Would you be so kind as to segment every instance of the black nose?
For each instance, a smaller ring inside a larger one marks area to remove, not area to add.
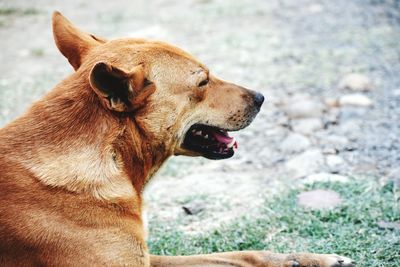
[[[254,98],[254,104],[258,107],[260,108],[264,101],[264,96],[260,93],[255,93]]]

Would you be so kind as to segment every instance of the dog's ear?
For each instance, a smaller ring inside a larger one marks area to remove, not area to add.
[[[104,62],[98,62],[92,69],[90,75],[90,84],[92,88],[109,109],[120,112],[126,112],[135,110],[145,103],[145,99],[154,92],[155,88],[145,77],[144,74],[143,66],[139,65],[133,68],[133,70],[127,71],[116,67]]]
[[[76,71],[82,63],[83,60],[91,48],[99,45],[106,42],[106,40],[93,35],[91,35],[81,31],[77,28],[60,13],[57,11],[53,13],[52,23],[53,21],[53,34],[55,42],[57,46],[60,51],[68,60]]]

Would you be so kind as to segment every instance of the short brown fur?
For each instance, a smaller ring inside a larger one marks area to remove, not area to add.
[[[147,249],[142,219],[142,192],[145,185],[167,158],[173,155],[200,156],[182,147],[182,143],[185,133],[193,123],[207,123],[229,130],[238,130],[247,126],[257,114],[259,107],[253,107],[254,92],[218,79],[210,74],[206,67],[184,51],[165,43],[138,39],[121,39],[109,41],[80,31],[56,11],[53,16],[53,31],[57,46],[76,71],[60,83],[48,94],[36,103],[23,115],[0,130],[0,266],[250,266],[352,266],[347,259],[335,255],[299,254],[278,254],[262,251],[232,252],[206,255],[178,257],[150,256]],[[210,80],[203,89],[198,86],[203,79]]]

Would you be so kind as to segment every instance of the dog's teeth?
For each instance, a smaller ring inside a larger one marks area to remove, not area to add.
[[[209,137],[209,135],[207,134],[204,136],[207,140]]]
[[[233,138],[232,137],[232,141],[228,144],[227,145],[228,148],[232,148],[233,147],[235,143],[235,139]]]
[[[198,136],[201,136],[202,135],[202,131],[200,129],[198,132],[197,130],[194,134]]]

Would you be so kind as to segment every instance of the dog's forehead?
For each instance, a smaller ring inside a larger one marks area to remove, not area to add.
[[[168,61],[167,63],[177,64],[181,64],[185,66],[185,68],[193,68],[193,71],[204,70],[208,69],[203,64],[193,56],[187,52],[183,50],[178,47],[165,43],[161,42],[153,42],[152,45],[152,49],[155,54],[157,60],[159,56],[160,56]]]
[[[118,39],[111,41],[107,44],[108,48],[115,49],[124,53],[126,53],[129,48],[131,56],[142,59],[143,63],[159,65],[160,64],[167,64],[169,68],[171,64],[175,65],[179,65],[181,64],[185,65],[185,68],[190,67],[194,71],[203,70],[208,73],[208,70],[206,66],[189,53],[180,48],[165,42],[154,40],[131,38],[126,38],[124,39]],[[123,55],[125,57],[129,55]]]
[[[199,79],[203,79],[207,77],[209,72],[208,68],[193,56],[187,52],[175,46],[171,45],[167,43],[155,41],[147,44],[149,50],[147,50],[147,56],[149,56],[150,72],[157,73],[157,75],[163,74],[172,77],[177,80],[186,80],[187,82],[194,83]]]

